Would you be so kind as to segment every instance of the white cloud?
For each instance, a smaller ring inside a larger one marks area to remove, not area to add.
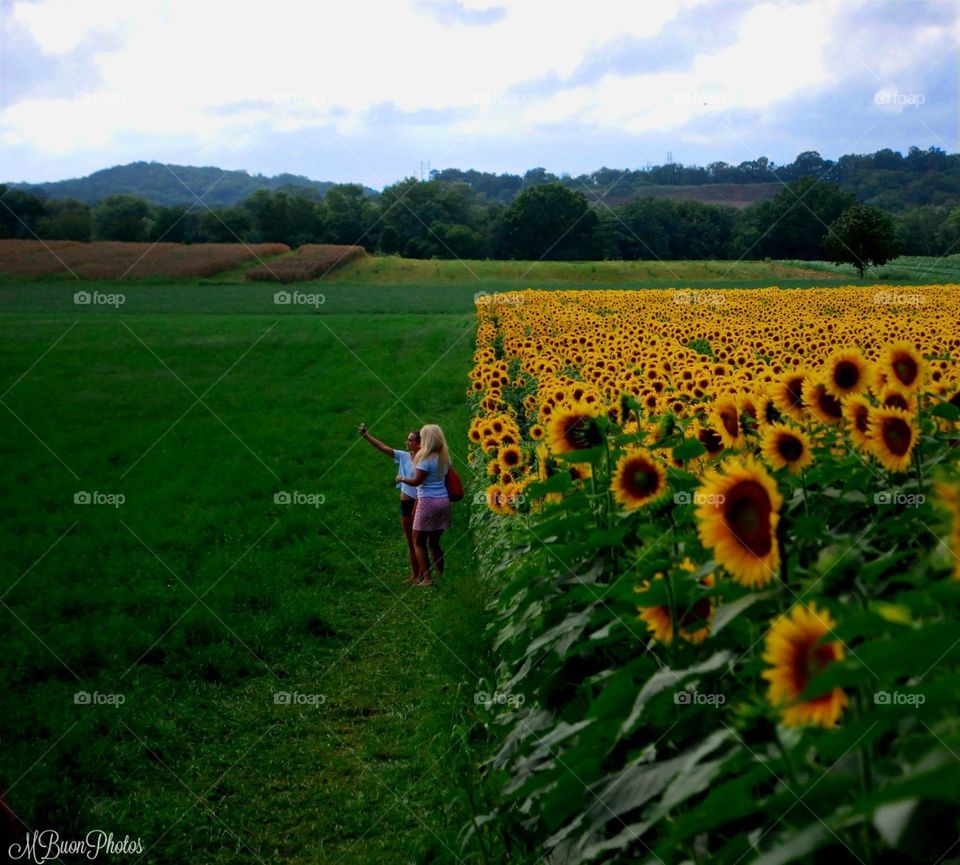
[[[45,0],[12,6],[15,22],[28,30],[43,53],[63,56],[94,34],[110,34],[116,39],[90,60],[100,82],[95,89],[24,100],[0,111],[0,140],[53,156],[102,149],[109,164],[111,147],[121,142],[176,139],[204,154],[254,145],[265,133],[313,130],[358,141],[385,134],[421,143],[464,135],[498,143],[566,123],[573,130],[609,130],[636,135],[680,129],[701,117],[730,111],[767,112],[811,93],[835,91],[867,69],[876,77],[861,102],[890,87],[916,92],[905,70],[944,42],[943,28],[918,22],[912,30],[876,46],[856,33],[854,56],[837,51],[838,30],[850,16],[875,4],[875,0],[808,0],[804,2],[758,2],[737,21],[734,43],[701,53],[688,68],[640,74],[609,73],[594,83],[565,85],[582,66],[616,42],[655,37],[681,12],[720,6],[719,0],[676,0],[647,5],[628,0],[559,5],[551,0],[510,0],[502,16],[436,16],[416,1],[353,0],[350,4],[274,0],[267,7],[244,7],[228,0]],[[466,114],[449,122],[411,123],[392,117],[386,133],[374,108],[393,104],[399,112],[433,111]],[[551,81],[557,85],[551,94],[518,98],[516,88]],[[478,13],[497,5],[496,0],[467,0],[455,6]]]

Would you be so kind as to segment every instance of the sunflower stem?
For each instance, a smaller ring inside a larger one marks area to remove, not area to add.
[[[860,750],[861,762],[861,780],[864,796],[870,796],[873,791],[872,745],[868,743]],[[862,828],[862,840],[866,862],[872,865],[874,861],[873,848],[869,827],[865,824]],[[862,718],[865,714],[866,700],[862,686],[856,689],[857,715]]]
[[[920,395],[918,388],[916,400],[917,402],[917,441],[914,447],[913,454],[913,459],[917,483],[917,491],[919,496],[922,496],[922,481],[920,451],[920,436],[922,430]]]
[[[672,583],[672,578],[668,568],[665,577],[665,581],[667,589],[670,619],[670,646],[671,668],[676,670],[677,664],[677,640],[679,633],[676,616],[676,606]]]
[[[798,781],[794,766],[787,750],[782,740],[779,728],[775,728],[776,732],[774,738],[776,746],[780,753],[788,776],[790,780],[791,787],[796,788],[798,785]],[[792,790],[791,791],[795,795],[799,795]]]
[[[803,494],[804,512],[805,516],[809,516],[808,499],[808,492],[805,480],[805,469],[801,469],[800,474],[800,478]]]

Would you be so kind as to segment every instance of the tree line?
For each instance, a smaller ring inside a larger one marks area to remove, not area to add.
[[[856,196],[836,183],[805,175],[783,186],[772,200],[759,202],[740,210],[727,206],[642,197],[613,208],[559,182],[528,185],[509,205],[484,201],[467,183],[436,179],[424,182],[409,178],[387,187],[375,197],[358,184],[335,184],[318,200],[316,192],[258,190],[237,205],[208,207],[198,202],[191,206],[156,206],[132,195],[113,195],[94,205],[74,200],[56,200],[0,185],[0,237],[78,240],[157,241],[188,243],[211,242],[284,242],[294,247],[307,243],[359,244],[371,251],[417,258],[484,258],[570,260],[611,259],[828,259],[827,228],[858,203]],[[960,206],[926,205],[895,214],[871,207],[882,218],[883,230],[900,254],[939,255],[960,251]]]

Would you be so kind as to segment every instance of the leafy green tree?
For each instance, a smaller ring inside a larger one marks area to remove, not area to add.
[[[595,236],[599,219],[584,195],[556,183],[549,183],[526,189],[510,206],[504,214],[500,241],[502,254],[509,258],[527,260],[575,260],[592,259],[596,256]]]
[[[856,205],[846,210],[839,218],[832,222],[824,239],[828,260],[838,264],[849,263],[854,265],[862,280],[866,266],[880,266],[898,255],[895,223],[890,215],[874,207]]]
[[[960,252],[960,206],[953,208],[945,218],[937,234],[938,242],[937,254],[945,255],[954,254]]]
[[[39,196],[19,189],[12,189],[0,183],[0,238],[10,238],[14,239],[33,238],[40,220],[44,216],[46,201]]]
[[[149,233],[149,240],[157,242],[170,242],[189,243],[194,242],[198,239],[200,228],[200,217],[197,212],[197,208],[190,210],[183,206],[162,206],[155,209],[151,223]]]
[[[949,243],[944,243],[947,235],[946,224],[949,209],[941,206],[926,205],[912,208],[899,215],[897,219],[897,236],[902,254],[927,256],[944,254],[949,247]],[[953,238],[960,236],[960,224]]]
[[[322,206],[325,241],[334,244],[373,246],[373,239],[370,235],[377,218],[376,207],[368,198],[363,187],[359,184],[337,184],[329,189],[323,199]]]
[[[204,209],[199,218],[198,238],[204,242],[230,243],[245,242],[259,242],[254,235],[254,220],[247,208],[242,205]]]
[[[380,239],[380,250],[390,253],[399,253],[408,257],[425,258],[435,257],[450,258],[456,254],[446,244],[436,227],[460,225],[472,228],[477,219],[473,190],[464,183],[447,183],[435,181],[421,182],[412,177],[384,189],[379,200],[383,230]]]
[[[825,229],[845,211],[857,203],[855,196],[840,189],[838,185],[809,176],[804,176],[788,185],[778,193],[767,208],[758,209],[764,218],[759,225],[761,236],[759,256],[784,259],[823,260],[825,253],[823,242]],[[805,161],[812,164],[816,159],[810,154],[801,154]]]
[[[482,259],[489,256],[489,246],[485,237],[481,234],[468,226],[460,224],[453,225],[437,222],[430,227],[441,244],[449,254],[461,259]]]
[[[61,240],[90,241],[92,232],[92,217],[90,205],[73,199],[68,199],[61,201],[53,200],[46,202],[44,215],[39,219],[36,230],[40,239]]]
[[[272,193],[267,190],[258,190],[244,200],[242,205],[252,221],[252,238],[257,242],[286,242],[291,232],[288,220],[288,196],[284,192]]]
[[[94,208],[94,228],[96,239],[120,241],[143,241],[147,239],[150,208],[145,200],[130,195],[120,194],[107,197]]]

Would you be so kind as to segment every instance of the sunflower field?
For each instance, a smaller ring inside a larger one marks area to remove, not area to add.
[[[960,285],[892,289],[879,286],[805,290],[639,291],[522,291],[477,297],[477,342],[469,391],[473,406],[470,458],[481,500],[479,556],[500,589],[493,641],[498,674],[482,720],[490,747],[485,771],[494,804],[474,820],[468,834],[515,863],[863,863],[960,861],[960,411]]]

